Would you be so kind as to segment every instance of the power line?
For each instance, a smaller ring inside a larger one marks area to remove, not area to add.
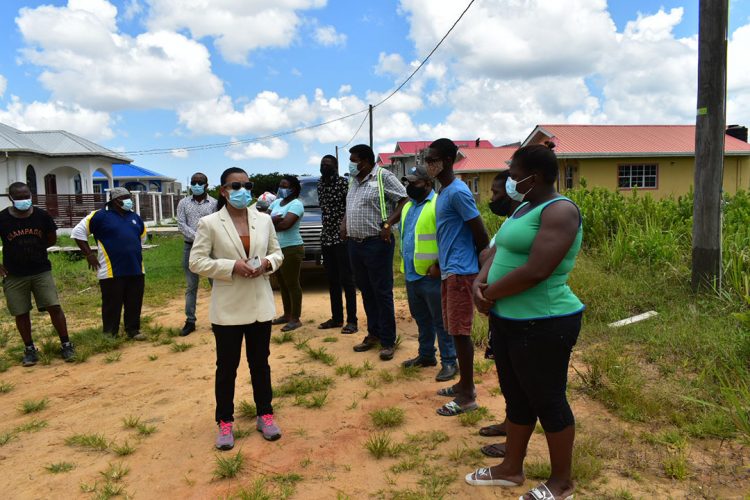
[[[254,143],[296,134],[307,130],[311,130],[353,117],[362,113],[367,113],[357,130],[350,140],[341,148],[345,147],[353,141],[369,115],[369,106],[368,108],[323,122],[263,136],[220,143],[212,143],[199,145],[127,151],[120,153],[135,156],[148,155],[169,154],[176,150],[187,151],[199,151],[224,148],[245,144]],[[470,0],[466,7],[450,28],[430,52],[404,81],[386,97],[372,106],[373,109],[385,103],[400,91],[416,74],[427,62],[442,44],[472,6],[475,0]]]

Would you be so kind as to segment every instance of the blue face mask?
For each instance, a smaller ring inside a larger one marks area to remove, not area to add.
[[[355,176],[358,175],[359,171],[358,164],[350,161],[349,166],[349,172],[351,176]]]
[[[277,198],[283,199],[288,197],[291,193],[291,189],[289,188],[279,188],[277,191]]]
[[[30,199],[26,199],[22,200],[13,200],[13,205],[15,209],[21,211],[25,211],[29,210],[32,206],[32,200]]]
[[[507,195],[513,200],[518,202],[522,202],[527,194],[532,190],[534,186],[533,186],[528,190],[524,193],[519,193],[516,188],[518,184],[523,182],[533,176],[533,174],[525,178],[520,181],[516,181],[509,177],[506,181],[506,185],[505,186]]]
[[[200,196],[204,194],[205,190],[205,185],[199,184],[195,184],[190,186],[191,192],[192,190],[193,195]]]
[[[131,199],[126,199],[122,201],[122,205],[123,210],[128,211],[132,211],[133,209],[133,200]]]
[[[234,208],[241,209],[245,208],[249,206],[252,200],[252,193],[244,188],[237,190],[231,190],[229,198],[229,202]]]

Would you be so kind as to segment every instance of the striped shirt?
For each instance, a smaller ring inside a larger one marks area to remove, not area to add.
[[[377,176],[380,167],[375,166],[372,170],[361,182],[355,177],[351,178],[346,200],[346,223],[347,235],[352,238],[366,238],[378,235],[381,229],[380,225],[382,221]],[[393,173],[386,169],[382,169],[382,177],[387,211],[386,216],[387,218],[401,199],[407,198],[406,190]]]
[[[196,200],[193,196],[189,196],[180,200],[177,207],[177,222],[179,231],[183,234],[184,240],[190,244],[194,241],[198,225],[199,219],[216,211],[217,200],[208,195],[201,201]]]

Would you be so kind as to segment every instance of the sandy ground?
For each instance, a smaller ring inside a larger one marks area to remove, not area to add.
[[[362,446],[374,428],[367,413],[378,408],[395,405],[406,411],[406,423],[392,432],[395,439],[420,431],[443,430],[451,437],[433,452],[432,463],[456,474],[446,498],[517,498],[536,482],[528,479],[524,488],[507,489],[469,487],[462,478],[475,467],[451,462],[449,455],[462,447],[473,449],[493,441],[477,436],[478,427],[463,427],[456,419],[437,416],[434,410],[446,400],[436,395],[435,368],[424,369],[422,380],[400,381],[379,387],[363,399],[368,387],[362,378],[336,377],[334,368],[310,359],[290,343],[271,345],[271,363],[274,382],[301,369],[336,378],[323,409],[310,409],[294,406],[292,398],[275,399],[276,418],[284,433],[281,440],[268,444],[256,431],[238,441],[235,449],[244,455],[246,467],[238,477],[230,480],[213,479],[215,463],[213,409],[214,345],[207,318],[208,293],[202,289],[199,301],[199,330],[185,339],[196,347],[184,352],[173,352],[168,345],[155,346],[148,342],[128,345],[117,362],[107,364],[100,354],[81,364],[65,364],[56,359],[51,365],[26,369],[16,366],[0,376],[0,380],[15,383],[15,389],[0,396],[0,434],[38,418],[50,424],[39,432],[25,433],[0,448],[0,498],[91,498],[93,494],[81,492],[81,483],[103,485],[101,473],[111,463],[125,463],[131,470],[121,483],[133,498],[219,498],[230,496],[262,475],[296,472],[302,476],[294,499],[367,498],[379,495],[389,498],[396,489],[417,488],[418,471],[396,475],[387,471],[398,459],[374,460]],[[398,328],[404,340],[393,362],[380,362],[375,351],[354,354],[350,347],[361,339],[361,334],[346,336],[316,329],[316,325],[329,317],[328,293],[320,281],[305,284],[302,336],[310,336],[311,347],[324,346],[338,358],[338,364],[371,362],[377,370],[385,367],[395,373],[400,362],[416,354],[416,328],[404,300],[397,299]],[[576,498],[617,498],[617,490],[627,490],[637,498],[697,498],[684,482],[673,482],[663,478],[628,479],[606,466],[603,479],[597,482],[598,493],[581,492]],[[110,452],[83,451],[64,445],[65,438],[75,433],[100,433],[119,444],[127,440],[136,447],[134,454],[121,458]],[[626,427],[596,404],[577,396],[573,403],[583,434],[596,430],[602,433]],[[481,377],[477,398],[499,421],[503,416],[503,399],[487,392],[496,385],[494,368]],[[161,325],[180,328],[183,320],[181,299],[149,310]],[[142,438],[123,428],[123,418],[133,415],[157,427],[155,434]],[[238,375],[236,402],[253,399],[244,359]],[[24,416],[17,409],[24,400],[49,398],[47,410]],[[545,459],[547,449],[542,435],[533,435],[529,459]],[[60,461],[74,462],[75,468],[68,473],[50,474],[43,466]],[[728,484],[720,489],[720,498],[742,498],[743,493]],[[237,418],[239,427],[250,428],[253,421]],[[337,335],[338,343],[322,343],[323,337]],[[360,318],[365,318],[360,304]]]

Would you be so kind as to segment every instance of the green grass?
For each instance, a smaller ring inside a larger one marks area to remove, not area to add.
[[[458,415],[458,421],[464,426],[474,426],[480,422],[487,419],[491,417],[489,411],[486,407],[480,406],[477,409]]]
[[[462,446],[457,447],[448,454],[448,459],[457,466],[466,466],[475,467],[480,465],[485,462],[486,458],[478,448],[474,447],[469,447],[465,444]]]
[[[276,344],[280,345],[286,343],[295,341],[295,336],[293,331],[287,331],[285,332],[281,332],[271,337],[271,341]]]
[[[44,398],[40,400],[24,400],[18,410],[23,414],[28,414],[40,412],[47,408],[49,401],[47,398]]]
[[[72,447],[76,447],[86,449],[93,451],[105,451],[109,448],[109,443],[103,434],[75,434],[65,439],[65,444]]]
[[[434,431],[424,431],[414,434],[407,434],[406,439],[406,443],[412,447],[424,450],[433,451],[441,444],[449,441],[449,435],[443,431],[436,430]]]
[[[150,361],[154,361],[158,360],[159,356],[156,354],[149,354],[148,356],[148,360]]]
[[[405,413],[403,409],[395,407],[389,407],[376,410],[373,411],[369,414],[374,425],[380,429],[397,427],[403,424],[405,420]]]
[[[7,432],[0,433],[0,446],[4,446],[15,439],[17,439],[17,433],[13,431],[5,431]]]
[[[313,409],[317,409],[321,408],[325,405],[328,396],[328,392],[321,392],[308,396],[302,396],[300,395],[295,397],[295,406],[301,406],[307,408]]]
[[[213,474],[215,479],[226,479],[235,477],[244,469],[244,459],[239,451],[234,455],[216,455],[216,462]]]
[[[333,384],[333,379],[329,377],[314,375],[302,371],[286,377],[274,388],[274,394],[278,396],[303,396],[314,392],[327,391]]]
[[[49,464],[44,467],[47,471],[53,474],[56,474],[68,472],[75,468],[75,464],[68,462],[58,462]]]
[[[365,449],[376,459],[380,459],[386,457],[393,457],[399,455],[399,448],[393,441],[389,433],[377,433],[375,434],[371,434],[365,443]]]
[[[245,400],[241,400],[238,406],[238,410],[240,415],[245,418],[253,419],[257,417],[257,410],[256,405]]]
[[[373,370],[372,364],[367,360],[362,366],[356,367],[350,363],[342,365],[336,367],[336,374],[339,376],[347,375],[351,378],[359,378],[363,376],[366,372]]]
[[[494,360],[482,359],[476,359],[474,362],[474,372],[479,375],[482,375],[490,371],[495,365]]]
[[[189,343],[185,342],[174,342],[176,343],[172,343],[170,348],[172,352],[184,352],[194,347],[194,344]]]
[[[324,337],[322,340],[322,342],[327,343],[335,343],[339,341],[340,340],[336,337],[328,336],[330,337]]]
[[[141,424],[141,420],[139,416],[134,415],[130,415],[123,418],[122,423],[123,421],[123,427],[127,429],[135,429]]]
[[[104,478],[107,482],[118,482],[122,480],[130,472],[130,468],[126,465],[122,463],[110,463],[106,470],[99,472]]]
[[[38,420],[34,419],[34,420],[21,425],[15,428],[14,432],[18,433],[29,432],[37,432],[47,427],[48,426],[48,422],[44,420]]]
[[[157,431],[157,427],[154,425],[150,425],[143,423],[139,423],[136,427],[137,432],[139,436],[147,437],[151,435]]]
[[[120,361],[122,353],[118,351],[114,351],[116,352],[111,352],[106,355],[104,359],[105,363],[109,364],[112,363]]]
[[[320,362],[328,366],[334,366],[336,362],[336,357],[328,352],[325,347],[320,347],[316,349],[306,346],[303,351],[308,355],[309,358]]]
[[[130,455],[135,452],[135,447],[126,440],[122,444],[118,444],[112,443],[110,448],[113,453],[118,456],[126,456]]]

